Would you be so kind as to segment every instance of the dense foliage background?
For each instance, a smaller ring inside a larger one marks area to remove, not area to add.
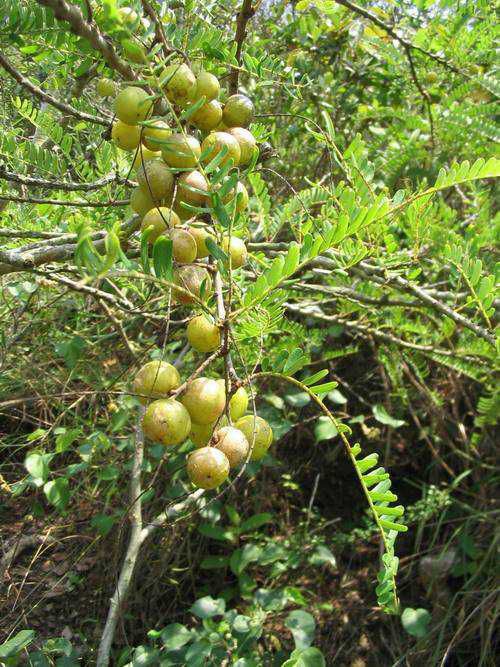
[[[258,410],[273,426],[276,441],[263,463],[253,463],[220,498],[206,493],[198,505],[175,514],[143,544],[130,594],[117,627],[111,664],[268,665],[493,665],[498,612],[495,430],[499,411],[497,339],[498,215],[496,208],[498,80],[496,76],[493,9],[489,1],[352,2],[345,0],[243,2],[229,1],[130,2],[140,18],[131,24],[119,17],[117,1],[67,3],[61,0],[4,0],[0,22],[0,321],[1,544],[0,661],[38,665],[93,664],[129,537],[129,481],[133,460],[138,401],[130,392],[130,378],[146,360],[180,359],[185,378],[200,364],[200,355],[185,347],[186,308],[171,308],[161,272],[147,262],[129,207],[130,157],[108,141],[113,105],[96,94],[96,81],[104,75],[119,83],[146,75],[134,56],[140,44],[152,59],[162,57],[153,15],[159,16],[168,44],[218,76],[225,87],[239,63],[239,90],[251,97],[257,110],[251,128],[260,145],[260,158],[244,177],[251,196],[248,216],[239,230],[247,239],[251,261],[230,279],[242,314],[233,321],[233,360],[240,378],[259,370],[265,374],[253,383]],[[146,522],[185,496],[188,485],[182,461],[189,442],[165,460],[161,446],[145,447],[142,506]],[[389,472],[409,530],[398,536],[397,604],[390,580],[397,564],[391,547],[398,530],[382,527],[368,507],[356,444]],[[221,374],[222,360],[215,360],[212,372]]]

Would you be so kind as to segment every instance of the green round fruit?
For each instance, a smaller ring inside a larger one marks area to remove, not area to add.
[[[166,122],[159,119],[155,119],[154,124],[143,128],[141,141],[142,140],[143,145],[151,151],[160,151],[164,140],[172,134],[172,130]]]
[[[221,336],[219,327],[204,315],[197,315],[191,319],[186,328],[187,338],[192,347],[199,352],[206,353],[212,352],[219,348],[221,343]]]
[[[112,97],[116,95],[118,86],[114,81],[108,78],[103,77],[98,80],[96,86],[96,90],[99,96],[104,98],[108,97]]]
[[[168,232],[168,237],[173,241],[173,256],[176,262],[180,264],[186,264],[191,263],[196,259],[197,249],[196,242],[195,240],[188,231],[174,228]]]
[[[117,118],[128,125],[135,125],[140,122],[146,120],[152,107],[152,102],[149,98],[149,94],[143,89],[129,86],[123,89],[116,97],[114,107]]]
[[[197,246],[197,259],[205,258],[209,255],[209,251],[207,247],[206,242],[209,238],[215,242],[214,236],[207,231],[207,225],[192,225],[188,227],[188,230],[195,239]]]
[[[191,426],[191,430],[189,436],[194,445],[198,448],[207,445],[212,436],[215,425],[215,423],[205,424],[198,424],[192,421]]]
[[[224,390],[216,380],[204,377],[200,377],[191,381],[181,399],[181,401],[188,411],[193,422],[204,424],[208,424],[215,421],[222,413],[225,407],[225,394]]]
[[[184,169],[195,168],[198,164],[199,158],[201,154],[201,149],[200,144],[196,138],[190,135],[184,135],[180,133],[175,133],[168,137],[162,147],[162,157],[166,164],[175,169]]]
[[[226,426],[217,430],[213,435],[211,442],[213,447],[223,452],[226,456],[229,462],[230,468],[234,468],[239,466],[246,460],[249,450],[249,443],[244,433],[240,430],[231,426]]]
[[[196,77],[189,67],[184,63],[179,64],[175,63],[167,67],[161,76],[161,85],[169,101],[181,107],[186,106],[192,99],[196,90]]]
[[[150,150],[143,146],[136,152],[132,165],[132,169],[137,169],[142,166],[146,162],[152,160],[156,160],[161,159],[161,152],[159,151],[155,152]]]
[[[196,170],[189,172],[185,172],[179,177],[177,185],[176,203],[184,202],[194,206],[202,206],[206,204],[209,187],[205,178],[201,172]]]
[[[247,393],[244,387],[239,387],[232,396],[229,402],[229,410],[231,421],[235,422],[242,417],[248,408],[249,398]],[[217,381],[225,391],[225,379],[220,377]]]
[[[148,399],[166,397],[170,391],[177,388],[180,384],[180,376],[176,368],[172,365],[164,361],[156,360],[147,363],[139,370],[134,379],[133,384],[134,393],[139,394],[141,403],[146,403]]]
[[[206,164],[213,160],[224,148],[228,149],[226,153],[219,163],[221,166],[226,164],[231,158],[233,162],[233,166],[238,166],[241,154],[240,148],[237,140],[231,135],[226,132],[221,132],[217,131],[209,134],[203,141],[201,147],[201,152],[206,155],[202,161]]]
[[[128,125],[119,120],[115,120],[112,126],[111,137],[116,146],[117,146],[123,150],[130,151],[136,150],[140,142],[140,129],[138,126]]]
[[[135,25],[139,19],[139,15],[132,7],[125,6],[118,8],[118,14],[122,22],[129,27],[131,27]]]
[[[192,483],[199,488],[208,490],[216,488],[228,478],[230,468],[228,459],[223,452],[213,447],[204,447],[194,451],[189,455],[187,463],[187,473]]]
[[[196,265],[180,266],[174,272],[174,283],[189,293],[179,291],[174,289],[174,294],[176,299],[179,303],[186,304],[194,303],[196,300],[201,298],[201,289],[203,284],[205,285],[204,300],[210,295],[212,290],[212,280],[207,270],[201,266]]]
[[[241,155],[240,160],[240,165],[246,165],[250,163],[257,146],[255,138],[250,131],[242,127],[231,127],[228,131],[239,143]]]
[[[234,236],[230,237],[224,237],[222,241],[222,249],[231,256],[231,267],[234,269],[240,268],[245,262],[247,258],[247,250],[245,244],[242,239]]]
[[[152,226],[153,230],[148,238],[148,243],[153,243],[158,237],[166,232],[170,228],[180,225],[180,221],[178,217],[172,209],[161,206],[149,210],[144,216],[141,223],[141,231],[143,232]]]
[[[142,190],[150,195],[154,199],[171,199],[174,189],[174,177],[170,169],[166,166],[164,162],[159,160],[152,160],[144,163],[137,171],[137,180]]]
[[[224,107],[222,120],[228,128],[237,127],[244,128],[248,126],[252,118],[254,111],[254,107],[252,101],[244,95],[240,94],[236,94],[229,97]]]
[[[206,131],[210,131],[216,128],[219,124],[222,117],[222,108],[220,104],[217,100],[211,100],[210,102],[206,103],[202,106],[190,117],[189,122],[201,130]]]
[[[143,429],[145,434],[149,439],[167,446],[176,445],[180,444],[188,437],[191,427],[191,420],[188,412],[181,403],[173,399],[159,399],[151,403],[146,410],[143,420]]]
[[[133,211],[142,217],[149,211],[155,207],[160,205],[160,202],[155,202],[148,193],[145,193],[139,186],[133,189],[130,199],[130,205]]]
[[[196,78],[196,87],[193,98],[193,102],[201,99],[204,95],[206,103],[214,100],[218,97],[220,90],[220,84],[216,76],[206,71],[203,70],[199,72]]]
[[[251,457],[252,462],[262,459],[265,455],[271,444],[273,439],[273,432],[266,420],[258,416],[248,415],[241,418],[236,422],[235,426],[243,432],[247,439],[252,450]]]

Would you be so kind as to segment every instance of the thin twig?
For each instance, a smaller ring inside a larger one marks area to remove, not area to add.
[[[236,49],[235,56],[237,62],[237,66],[231,68],[229,80],[229,93],[233,94],[237,93],[240,68],[242,60],[242,48],[246,35],[247,23],[254,15],[257,8],[258,2],[255,2],[254,6],[252,6],[252,0],[243,0],[240,10],[237,16],[237,20],[235,36]]]

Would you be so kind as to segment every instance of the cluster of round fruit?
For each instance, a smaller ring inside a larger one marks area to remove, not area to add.
[[[239,387],[226,405],[226,391],[225,380],[199,377],[190,381],[178,399],[170,396],[180,387],[181,381],[179,373],[173,365],[164,361],[150,361],[139,370],[133,382],[133,390],[144,404],[152,400],[147,407],[143,419],[143,431],[147,438],[167,446],[180,445],[189,437],[197,448],[187,456],[187,472],[190,479],[198,488],[214,489],[227,479],[231,468],[236,468],[248,460],[256,461],[264,457],[273,440],[273,432],[266,420],[253,414],[244,415],[248,408],[249,398],[244,387]]]
[[[194,262],[209,255],[208,238],[215,242],[214,230],[208,225],[196,219],[196,215],[210,205],[212,193],[221,189],[221,183],[211,186],[205,170],[211,164],[213,168],[228,165],[235,167],[250,164],[257,149],[255,138],[247,128],[253,116],[253,103],[243,94],[230,95],[223,107],[218,100],[221,85],[213,74],[202,70],[196,76],[185,63],[169,65],[151,84],[152,88],[160,88],[169,104],[171,115],[177,120],[178,126],[175,130],[161,117],[152,117],[153,110],[162,104],[141,87],[129,86],[120,91],[114,99],[115,120],[112,127],[112,139],[117,146],[125,150],[136,152],[133,165],[137,170],[138,187],[133,190],[130,201],[131,209],[141,217],[141,229],[149,232],[148,241],[153,242],[161,235],[168,236],[173,242],[173,258],[177,266],[174,281],[186,291],[175,295],[181,303],[189,303],[200,297],[201,284],[205,283],[205,293],[210,291],[211,281],[207,270]],[[229,256],[232,269],[240,268],[246,261],[247,251],[244,241],[236,235],[221,237],[221,247]],[[233,213],[242,213],[248,205],[249,197],[245,185],[238,180],[232,190],[221,195],[222,203]],[[114,87],[100,80],[100,94],[114,93]],[[177,111],[187,108],[188,116],[181,125]]]

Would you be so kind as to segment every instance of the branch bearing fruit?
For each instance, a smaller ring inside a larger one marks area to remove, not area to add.
[[[162,146],[162,157],[166,164],[175,169],[181,169],[194,168],[197,166],[201,152],[200,144],[196,138],[190,135],[185,136],[179,133],[175,133],[166,138],[165,142]]]
[[[140,142],[140,138],[141,134],[140,127],[126,124],[120,120],[116,120],[113,124],[111,133],[111,137],[116,146],[125,151],[132,151],[136,150]]]
[[[204,377],[200,377],[193,380],[189,383],[186,390],[181,399],[181,401],[188,411],[191,417],[192,421],[201,424],[209,424],[217,420],[224,410],[226,401],[225,392],[217,380]]]
[[[180,376],[176,368],[171,364],[167,362],[159,360],[155,360],[145,364],[138,372],[135,377],[132,384],[134,393],[138,394],[141,403],[146,403],[148,399],[166,397],[170,391],[177,388],[180,384]]]
[[[204,284],[204,292],[203,297],[206,299],[212,290],[212,280],[207,270],[200,266],[194,265],[180,266],[174,272],[174,282],[180,287],[187,290],[188,294],[174,288],[174,292],[177,302],[184,304],[189,304],[195,302],[197,298],[201,300],[202,292],[202,287]]]
[[[199,259],[207,257],[209,255],[209,251],[206,244],[207,239],[211,238],[215,242],[214,236],[207,231],[207,225],[192,225],[188,227],[188,230],[195,239],[197,246],[197,258]]]
[[[167,67],[162,74],[161,79],[161,85],[169,101],[181,107],[186,106],[193,99],[196,89],[197,83],[195,75],[185,63],[173,64]]]
[[[148,239],[149,243],[153,243],[160,235],[165,233],[170,228],[181,224],[180,220],[174,211],[166,207],[161,207],[157,208],[154,208],[147,212],[144,216],[141,223],[141,231],[146,231],[151,225],[153,229]]]
[[[221,336],[219,327],[210,320],[204,315],[198,315],[191,319],[187,326],[186,332],[188,341],[193,348],[199,352],[208,353],[215,351],[221,345]]]
[[[146,436],[153,441],[169,446],[181,444],[188,437],[191,427],[191,420],[188,412],[181,403],[173,399],[161,399],[153,401],[148,407],[143,418],[143,429]]]
[[[235,468],[242,464],[247,458],[249,450],[249,443],[246,437],[242,431],[231,426],[226,426],[217,430],[214,434],[211,442],[212,446],[221,451],[225,454],[229,462],[230,468]]]
[[[255,138],[250,131],[242,127],[231,127],[228,131],[239,143],[241,155],[240,160],[240,165],[246,165],[250,163],[257,146]]]
[[[231,261],[231,265],[233,269],[240,268],[245,263],[248,253],[245,244],[242,239],[233,236],[229,238],[227,236],[222,239],[222,249],[229,254]]]
[[[201,130],[206,131],[210,131],[216,128],[219,124],[222,118],[222,108],[220,104],[217,100],[211,100],[203,105],[190,117],[189,122]]]
[[[140,122],[146,120],[152,108],[152,102],[148,93],[143,89],[129,86],[120,91],[115,99],[114,107],[117,118],[128,125],[135,125]]]
[[[172,131],[168,124],[164,121],[159,119],[155,119],[153,124],[143,128],[142,135],[142,144],[151,151],[159,151],[165,139],[171,135]]]
[[[167,232],[168,237],[173,241],[173,256],[176,262],[182,264],[187,264],[192,262],[196,259],[197,251],[196,241],[195,240],[188,231],[181,229],[175,229],[175,228]]]
[[[207,103],[214,100],[218,97],[220,90],[220,84],[217,78],[212,74],[203,70],[196,76],[196,89],[193,97],[193,101],[197,101],[204,96]]]
[[[187,463],[187,473],[192,483],[199,488],[210,490],[216,488],[228,478],[230,465],[226,455],[221,451],[213,447],[204,447],[194,451],[189,455]]]
[[[244,128],[248,126],[253,116],[254,108],[252,101],[244,95],[240,94],[236,94],[229,97],[224,107],[222,120],[228,128],[235,127],[240,127]]]
[[[142,190],[150,195],[154,199],[167,199],[172,196],[174,188],[174,178],[172,173],[168,167],[161,160],[152,160],[144,163],[137,171],[137,180]]]
[[[235,424],[236,428],[242,431],[246,437],[252,450],[250,460],[255,461],[259,460],[264,457],[272,442],[273,438],[273,432],[268,422],[259,416],[248,415],[239,419]]]
[[[233,136],[226,132],[215,131],[209,134],[203,141],[201,147],[201,152],[207,154],[203,161],[207,164],[217,156],[224,148],[228,150],[221,160],[219,165],[225,165],[231,158],[233,162],[233,167],[239,164],[241,153],[238,141]]]

